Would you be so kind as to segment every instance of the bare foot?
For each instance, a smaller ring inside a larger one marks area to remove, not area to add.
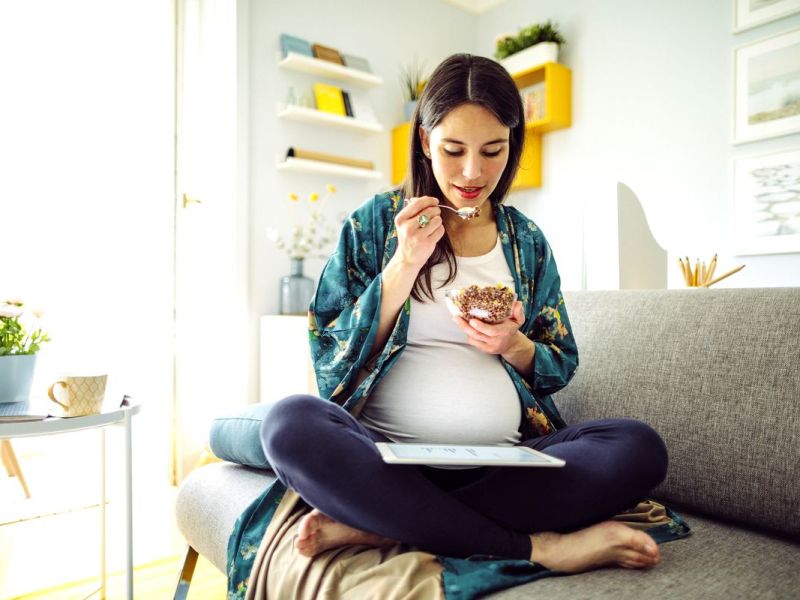
[[[304,556],[312,557],[328,549],[351,544],[361,544],[377,546],[396,544],[395,540],[353,528],[335,521],[322,513],[318,509],[314,509],[301,519],[298,531],[298,537],[294,547]]]
[[[531,562],[535,562],[553,570],[571,573],[581,572],[605,566],[620,566],[628,568],[644,568],[655,566],[660,560],[660,553],[657,545],[648,534],[631,528],[619,522],[608,521],[568,534],[561,534],[549,532],[530,535],[532,545]]]

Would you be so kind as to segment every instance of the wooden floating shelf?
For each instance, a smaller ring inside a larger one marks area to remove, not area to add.
[[[374,133],[378,133],[383,132],[383,127],[379,122],[359,120],[352,117],[342,116],[310,108],[293,105],[281,105],[278,111],[278,117],[282,119],[287,119],[301,122],[334,126],[348,129]]]
[[[280,68],[309,73],[349,82],[365,87],[375,87],[383,84],[383,79],[377,76],[367,72],[351,68],[324,60],[290,52],[277,64]]]
[[[279,163],[277,167],[278,171],[304,173],[312,173],[342,176],[359,179],[380,179],[384,176],[378,171],[313,160],[289,157]]]

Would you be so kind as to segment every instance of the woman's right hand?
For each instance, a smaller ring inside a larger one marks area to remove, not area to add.
[[[438,199],[430,196],[417,197],[406,200],[406,206],[396,214],[395,219],[398,241],[397,256],[407,265],[419,271],[424,265],[435,249],[437,241],[441,239],[445,232]],[[422,226],[418,220],[423,214],[430,220],[426,225]]]

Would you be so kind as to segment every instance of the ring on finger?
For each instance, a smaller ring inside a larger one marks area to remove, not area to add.
[[[420,214],[417,219],[418,225],[420,229],[424,228],[430,223],[431,219],[425,214]]]

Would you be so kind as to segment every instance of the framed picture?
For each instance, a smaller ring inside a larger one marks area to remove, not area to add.
[[[773,21],[793,13],[800,12],[800,0],[734,0],[734,32],[738,32]]]
[[[800,28],[770,37],[735,49],[735,72],[734,143],[739,143],[789,134],[800,131]]]
[[[790,253],[800,252],[800,149],[757,156],[734,159],[734,213],[736,253],[740,255]]]

